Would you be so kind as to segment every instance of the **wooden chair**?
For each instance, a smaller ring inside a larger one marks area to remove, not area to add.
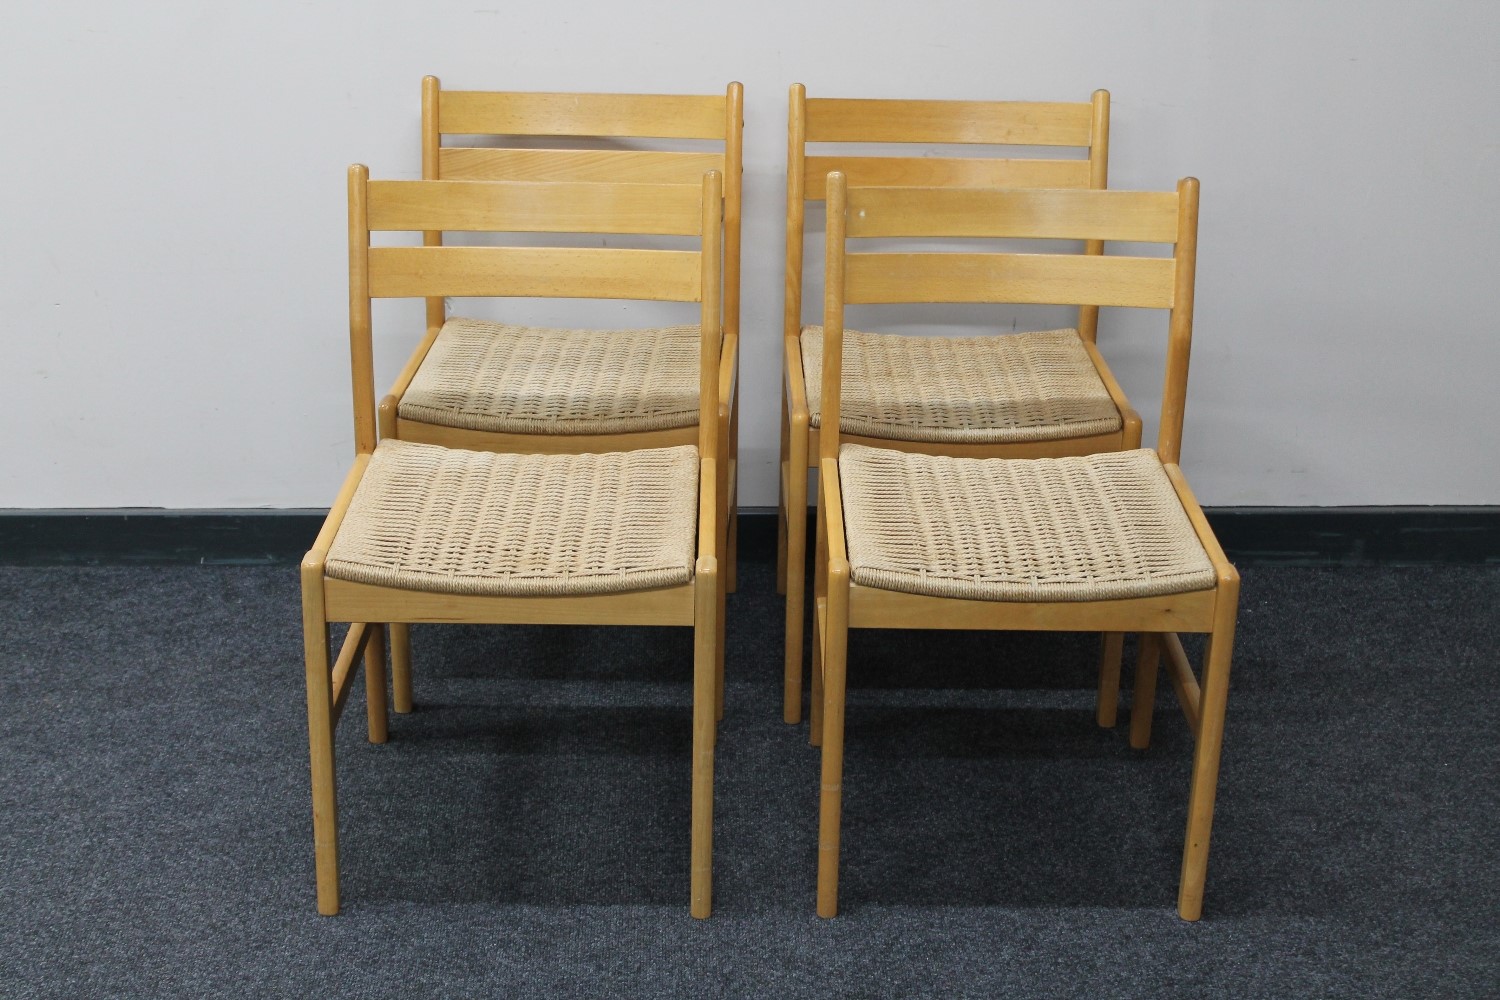
[[[331,915],[340,908],[333,733],[352,684],[354,664],[364,654],[371,742],[385,741],[384,625],[426,622],[690,625],[695,629],[691,844],[691,912],[705,918],[711,902],[712,774],[717,699],[722,689],[721,630],[724,597],[719,568],[719,434],[721,178],[713,171],[694,185],[370,180],[364,166],[349,169],[350,319],[356,459],[301,570],[319,911]],[[600,454],[522,454],[464,450],[399,439],[377,441],[370,302],[376,298],[448,295],[635,299],[701,302],[697,438],[693,443]],[[675,234],[701,238],[699,250],[527,247],[371,246],[370,233],[442,230]],[[329,622],[353,623],[331,669]]]
[[[1085,103],[817,99],[798,84],[791,86],[788,149],[783,393],[777,590],[786,594],[784,720],[796,724],[801,715],[807,477],[801,470],[818,468],[821,409],[816,372],[823,348],[822,329],[801,323],[806,203],[822,200],[829,172],[843,171],[850,185],[1099,189],[1107,187],[1109,94],[1100,89]],[[1141,423],[1095,345],[1099,308],[1088,304],[1079,309],[1076,329],[972,338],[890,336],[849,331],[844,348],[853,368],[844,398],[845,438],[882,447],[966,457],[1027,457],[1077,455],[1140,447]],[[877,149],[883,144],[1023,146],[1052,154],[1038,158],[889,155]],[[1122,635],[1107,634],[1101,656],[1098,720],[1101,727],[1115,725]],[[840,144],[831,154],[808,155],[807,143]],[[1056,148],[1085,150],[1086,158],[1057,158]],[[1103,241],[1086,241],[1084,254],[1101,254]]]
[[[427,331],[379,407],[380,437],[499,452],[568,454],[693,444],[698,435],[697,328],[688,326],[618,331],[544,329],[449,317],[442,296],[427,299]],[[427,76],[422,83],[422,158],[424,179],[672,183],[698,184],[706,170],[723,175],[723,324],[725,343],[718,387],[723,508],[718,518],[727,587],[735,587],[743,87],[731,82],[722,96],[443,91],[437,77]],[[410,642],[405,625],[392,624],[391,637],[395,711],[411,711]],[[485,137],[508,145],[443,145],[444,136]],[[643,140],[673,140],[681,149],[630,148]],[[424,245],[442,245],[442,232],[426,232]]]
[[[854,188],[837,172],[829,176],[822,393],[826,413],[840,414],[845,303],[938,302],[1013,302],[1163,308],[1171,316],[1158,449],[1059,458],[995,459],[930,455],[842,442],[838,420],[825,423],[820,439],[820,498],[815,568],[814,729],[823,744],[817,912],[826,917],[836,914],[848,628],[1003,629],[1140,632],[1145,636],[1132,709],[1132,746],[1147,745],[1159,650],[1167,649],[1174,683],[1196,741],[1178,906],[1183,919],[1200,916],[1240,583],[1178,469],[1192,322],[1198,195],[1197,181],[1184,179],[1174,193]],[[847,238],[896,236],[1011,237],[1132,241],[1172,245],[1172,258],[994,253],[846,253]],[[1209,634],[1202,685],[1194,678],[1176,634],[1183,631]]]

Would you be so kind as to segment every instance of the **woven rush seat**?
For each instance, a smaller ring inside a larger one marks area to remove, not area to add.
[[[487,596],[586,595],[686,584],[693,576],[699,460],[694,446],[582,455],[519,455],[469,451],[387,439],[377,446],[328,555],[325,574],[336,579],[413,590]]]
[[[1213,588],[1216,575],[1154,451],[1145,450],[1051,459],[974,459],[914,454],[847,444],[840,448],[839,465],[852,582],[866,586],[939,597],[1010,602],[1096,601],[1156,596]]]
[[[698,325],[622,330],[582,330],[519,326],[455,317],[444,324],[398,407],[401,419],[479,431],[545,434],[609,434],[670,429],[697,424],[700,334]]]
[[[846,433],[896,440],[943,442],[996,443],[1038,441],[1103,434],[1121,430],[1122,419],[1075,329],[958,338],[876,334],[844,330],[841,429]],[[802,330],[800,341],[811,425],[820,427],[823,327],[809,325]]]

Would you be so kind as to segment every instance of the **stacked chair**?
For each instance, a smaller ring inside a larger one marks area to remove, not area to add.
[[[1132,744],[1145,747],[1160,648],[1168,648],[1179,693],[1196,741],[1178,907],[1183,919],[1197,920],[1201,906],[1238,597],[1238,574],[1224,557],[1178,468],[1193,310],[1198,184],[1189,178],[1167,193],[1071,190],[851,188],[842,172],[829,174],[821,389],[824,420],[819,440],[820,490],[814,595],[814,728],[823,748],[817,912],[828,918],[837,913],[847,637],[850,628],[1003,629],[1140,632],[1146,635],[1133,703]],[[1168,309],[1167,358],[1158,448],[1058,458],[968,458],[841,442],[847,303],[1012,302]],[[1172,258],[988,252],[848,252],[850,239],[931,237],[1108,240],[1172,246]],[[1176,632],[1209,634],[1203,684],[1194,681]]]
[[[1098,90],[1087,103],[883,100],[810,98],[799,83],[789,90],[784,347],[778,585],[786,595],[784,720],[795,724],[801,718],[807,470],[817,470],[823,408],[816,369],[824,347],[822,329],[801,324],[806,203],[823,200],[827,174],[842,171],[851,186],[882,185],[972,188],[1104,189],[1108,180],[1109,94]],[[878,447],[965,457],[1028,457],[1077,455],[1137,448],[1142,425],[1095,345],[1099,309],[1087,304],[1079,309],[1076,329],[968,338],[876,335],[848,330],[845,347],[848,376],[843,403],[844,439]],[[1123,635],[1106,634],[1101,660],[1098,720],[1105,727],[1114,725]],[[931,156],[929,147],[955,144],[1008,153],[1002,156]],[[1086,256],[1102,253],[1104,243],[1093,239],[1082,246]],[[1043,155],[1017,158],[1016,146]],[[833,151],[809,155],[808,143]],[[904,152],[892,156],[884,147],[893,145]]]
[[[694,628],[691,911],[705,918],[711,909],[712,782],[717,703],[722,687],[722,627],[720,427],[722,178],[712,170],[698,184],[459,181],[374,181],[357,165],[349,173],[350,324],[356,459],[301,570],[319,911],[329,915],[339,909],[337,815],[332,735],[353,682],[354,665],[363,653],[371,739],[386,740],[383,626],[424,622],[686,625]],[[699,302],[696,441],[598,454],[482,452],[390,437],[377,443],[370,302],[378,297],[508,296]],[[422,233],[443,231],[673,235],[698,239],[698,250],[543,246],[371,246],[372,232]],[[330,667],[329,623],[352,623]]]
[[[543,329],[448,316],[443,297],[428,298],[426,332],[379,406],[380,437],[499,452],[573,454],[692,444],[698,437],[698,328],[692,325],[628,330]],[[725,349],[719,379],[721,545],[726,588],[735,587],[737,392],[743,105],[743,86],[731,82],[722,96],[445,91],[435,76],[422,82],[422,176],[428,180],[697,183],[707,170],[723,175],[723,293]],[[409,640],[405,624],[391,624],[394,707],[401,713],[412,705]],[[442,232],[424,233],[424,246],[442,245]]]
[[[789,112],[778,586],[785,594],[784,720],[800,722],[805,619],[812,627],[810,741],[822,747],[816,912],[837,915],[849,629],[876,628],[1091,631],[1103,634],[1096,721],[1115,725],[1124,634],[1140,634],[1130,725],[1131,746],[1146,748],[1162,659],[1196,742],[1177,907],[1184,920],[1200,917],[1240,585],[1179,470],[1192,328],[1199,183],[1189,177],[1166,193],[1107,190],[1109,94],[1078,103],[810,99],[794,84]],[[411,710],[410,623],[674,624],[694,628],[689,912],[711,914],[714,749],[724,705],[724,594],[734,586],[743,91],[732,83],[723,97],[444,91],[434,77],[423,81],[423,180],[374,182],[360,165],[349,169],[350,337],[356,459],[301,570],[318,909],[330,915],[340,908],[334,731],[363,662],[371,742],[388,738],[386,648],[395,711]],[[613,299],[697,303],[696,324],[617,331],[541,328],[449,316],[448,297]],[[1076,327],[1010,335],[915,337],[846,329],[848,305],[1005,304],[1077,308]],[[1095,345],[1101,306],[1165,311],[1166,360],[1156,449],[1141,449],[1142,425]],[[383,401],[374,394],[373,299],[424,298],[427,331]],[[807,203],[826,202],[822,324],[802,325]],[[804,608],[808,472],[817,472],[812,608]],[[1041,148],[1043,156],[929,156],[919,145]],[[1072,241],[1078,252],[1016,253],[1013,241]],[[1206,634],[1201,683],[1178,633]],[[336,655],[330,645],[333,623],[350,623]]]

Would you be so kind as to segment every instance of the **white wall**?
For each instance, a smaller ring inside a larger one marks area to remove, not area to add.
[[[1189,172],[1204,182],[1197,323],[1184,464],[1205,504],[1500,504],[1493,415],[1500,362],[1493,242],[1500,205],[1500,122],[1490,101],[1500,83],[1500,4],[1400,2],[912,2],[710,4],[647,0],[625,3],[190,3],[10,2],[0,31],[3,431],[0,441],[0,507],[214,507],[327,505],[351,455],[346,358],[344,166],[362,160],[380,177],[416,175],[419,77],[435,72],[449,88],[713,93],[734,77],[747,86],[743,504],[774,504],[786,85],[801,80],[813,95],[1082,100],[1097,86],[1113,91],[1112,187],[1166,188]],[[1140,410],[1155,413],[1161,318],[1106,312],[1100,340]],[[417,313],[381,333],[382,389],[414,338]]]

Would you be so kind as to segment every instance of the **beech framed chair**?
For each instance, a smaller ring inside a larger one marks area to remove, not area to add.
[[[1015,302],[1156,308],[1170,313],[1158,448],[1059,458],[1004,459],[930,455],[843,441],[838,420],[825,422],[819,442],[821,464],[815,576],[813,729],[822,743],[818,913],[829,918],[837,912],[848,629],[857,628],[1036,630],[1140,632],[1144,637],[1132,711],[1131,745],[1146,746],[1159,652],[1167,650],[1172,679],[1196,740],[1178,904],[1183,919],[1197,920],[1201,912],[1240,580],[1217,543],[1178,466],[1191,342],[1199,185],[1185,178],[1174,193],[854,188],[837,171],[829,176],[822,394],[826,414],[840,414],[846,303]],[[1172,245],[1172,258],[998,253],[848,252],[850,238],[934,236],[1114,240]],[[1195,680],[1177,636],[1180,631],[1208,634],[1202,683]]]
[[[603,330],[541,328],[448,316],[444,297],[427,298],[426,332],[378,408],[380,437],[499,452],[570,454],[692,444],[699,419],[696,326]],[[723,230],[722,323],[725,341],[718,388],[723,509],[719,513],[724,574],[730,592],[735,588],[743,86],[731,82],[723,95],[642,95],[443,90],[437,76],[422,81],[422,159],[424,180],[698,183],[707,170],[723,176]],[[409,636],[403,624],[391,628],[394,705],[399,713],[412,709]],[[691,148],[633,148],[660,140]],[[441,246],[443,232],[428,231],[423,244]],[[445,136],[471,145],[444,145]]]
[[[721,632],[724,595],[719,567],[720,451],[718,390],[721,368],[720,298],[722,182],[717,171],[706,173],[699,184],[425,181],[370,181],[363,165],[349,170],[350,330],[356,457],[327,519],[301,566],[318,910],[329,915],[339,911],[339,853],[333,734],[352,685],[355,664],[363,655],[371,742],[385,742],[387,727],[383,642],[386,625],[431,622],[678,625],[695,631],[692,716],[691,913],[705,918],[711,910],[712,774],[717,708],[722,696]],[[371,302],[376,298],[450,295],[600,298],[700,303],[697,438],[692,443],[597,454],[525,454],[459,449],[400,439],[376,441]],[[372,246],[371,233],[442,230],[674,234],[702,240],[697,250],[511,246]],[[352,623],[330,666],[331,622]]]
[[[1104,189],[1107,185],[1110,108],[1108,91],[1096,90],[1089,102],[1061,103],[808,98],[801,83],[790,89],[788,142],[783,394],[780,463],[778,591],[786,594],[784,720],[794,724],[801,720],[808,469],[817,471],[822,408],[817,373],[825,339],[821,327],[802,323],[806,203],[822,201],[829,172],[843,172],[850,186],[891,185],[936,187]],[[1139,448],[1142,423],[1096,347],[1099,307],[1082,305],[1074,329],[973,337],[905,336],[847,331],[844,349],[850,368],[843,396],[844,438],[881,447],[965,457],[1029,457],[1077,455]],[[1114,726],[1123,635],[1106,634],[1101,655],[1098,719],[1100,726]],[[925,156],[922,148],[954,144],[1043,153],[1039,156]],[[1088,255],[1103,253],[1103,240],[1088,240],[1081,249]],[[912,151],[894,157],[879,148],[890,143]],[[1087,155],[1062,158],[1064,147]],[[809,154],[808,143],[830,152]]]

